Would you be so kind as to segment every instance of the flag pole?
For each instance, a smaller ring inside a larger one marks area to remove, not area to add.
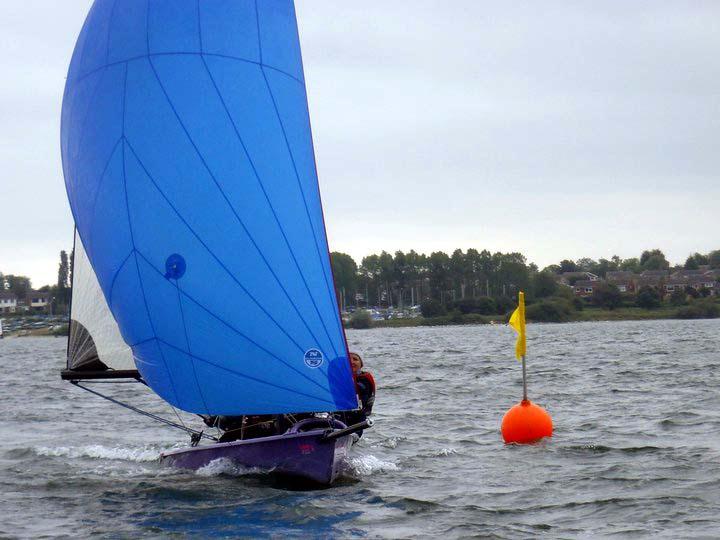
[[[522,357],[522,369],[523,391],[523,401],[528,401],[527,390],[526,366],[526,358],[524,354]]]

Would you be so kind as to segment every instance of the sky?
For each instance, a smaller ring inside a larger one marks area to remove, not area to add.
[[[471,248],[523,253],[540,268],[566,258],[638,257],[644,249],[661,248],[672,263],[683,262],[690,253],[720,249],[720,3],[713,1],[650,1],[478,2],[474,0],[369,0],[354,3],[329,0],[296,0],[317,164],[331,250],[349,253],[357,262],[370,253],[416,250],[425,253]],[[59,125],[62,94],[69,60],[91,0],[26,0],[0,3],[0,273],[29,275],[36,287],[56,281],[59,250],[72,248],[72,223],[60,166]]]

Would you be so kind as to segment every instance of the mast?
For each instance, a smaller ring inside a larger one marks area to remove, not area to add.
[[[74,282],[74,276],[75,272],[73,271],[71,274],[70,291],[71,289],[70,299],[68,309],[67,326],[68,324],[68,335],[66,347],[66,359],[69,359],[70,343],[70,332],[72,317],[73,296]],[[77,230],[75,225],[73,225],[73,247],[71,255],[70,268],[74,268],[74,263],[76,244]]]

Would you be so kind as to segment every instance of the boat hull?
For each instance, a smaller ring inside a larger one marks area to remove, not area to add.
[[[281,435],[178,449],[162,453],[160,457],[162,464],[187,469],[197,470],[219,459],[225,459],[243,467],[255,468],[275,474],[307,480],[324,485],[331,485],[339,475],[342,460],[347,454],[351,445],[351,435],[345,436],[332,440],[323,440],[327,433],[324,429],[298,433],[288,433]]]

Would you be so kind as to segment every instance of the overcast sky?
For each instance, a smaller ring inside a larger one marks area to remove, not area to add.
[[[683,262],[689,253],[720,249],[720,2],[623,1],[507,2],[394,0],[351,2],[296,0],[320,181],[331,249],[349,253],[359,262],[363,256],[383,250],[451,251],[457,247],[521,252],[542,268],[563,258],[637,257],[643,249],[660,247],[672,262]],[[25,0],[0,2],[0,272],[30,275],[36,287],[56,281],[58,250],[72,248],[72,222],[63,184],[59,148],[59,119],[64,80],[74,44],[91,0]]]

